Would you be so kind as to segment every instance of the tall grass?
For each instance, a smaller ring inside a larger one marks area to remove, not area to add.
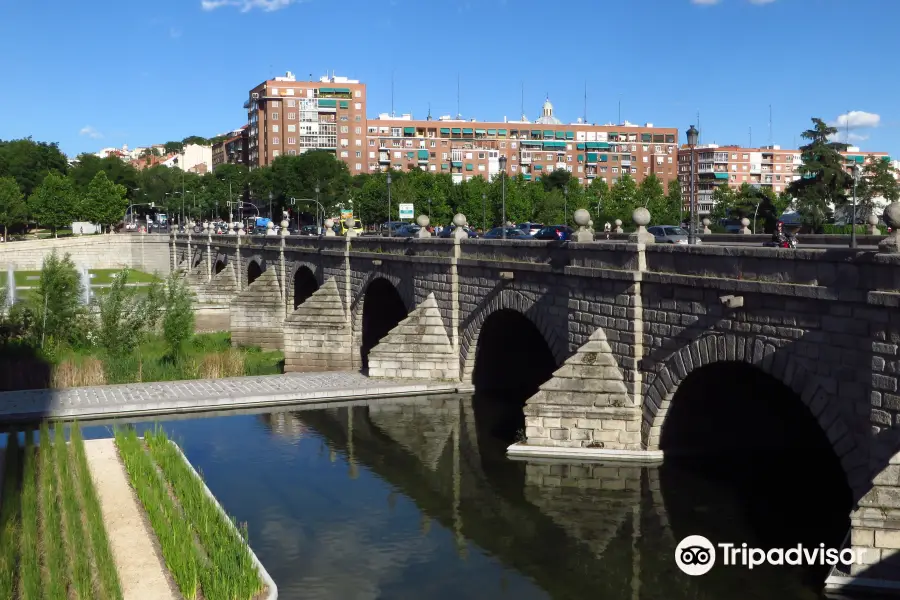
[[[54,446],[59,487],[59,499],[62,505],[63,523],[63,533],[67,550],[71,578],[77,597],[83,600],[93,599],[92,580],[89,559],[89,547],[86,543],[84,530],[81,518],[81,510],[69,461],[69,454],[62,424],[56,424]]]
[[[246,537],[246,529],[237,530],[223,514],[212,498],[205,491],[202,482],[191,470],[178,450],[169,440],[161,428],[152,433],[146,433],[144,437],[153,459],[163,472],[184,512],[186,519],[192,526],[209,558],[209,567],[201,573],[204,597],[208,600],[252,599],[263,587],[259,574],[251,558]]]
[[[88,356],[80,356],[62,360],[53,368],[52,387],[56,389],[102,385],[106,385],[106,379],[102,362],[98,359]]]
[[[38,512],[38,488],[37,451],[34,445],[34,432],[30,430],[25,430],[25,441],[22,494],[21,492],[22,513],[20,548],[19,577],[19,597],[23,600],[39,600],[41,593],[41,581],[40,548]]]
[[[41,528],[40,527],[41,547],[44,553],[44,565],[42,581],[43,597],[47,600],[67,600],[67,577],[65,565],[65,551],[63,546],[62,523],[59,504],[57,500],[57,482],[48,424],[44,422],[40,428],[39,473]]]
[[[117,430],[115,434],[115,441],[131,482],[144,508],[161,547],[164,560],[178,587],[186,600],[193,600],[197,597],[199,582],[199,570],[197,550],[194,545],[193,534],[189,526],[173,504],[164,483],[133,429],[125,431]]]
[[[75,425],[71,431],[70,451],[74,460],[74,475],[79,484],[81,497],[93,551],[93,558],[99,581],[99,597],[105,600],[120,600],[122,596],[121,586],[107,536],[98,497],[92,482],[84,447],[84,443],[79,426]]]
[[[13,432],[8,435],[4,466],[2,506],[0,506],[0,598],[14,598],[17,568],[20,509],[19,488],[20,480],[21,456],[17,433]]]

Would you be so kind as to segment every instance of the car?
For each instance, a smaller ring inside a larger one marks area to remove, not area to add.
[[[385,223],[381,224],[380,229],[380,234],[383,235],[388,231],[388,228],[390,228],[390,232],[389,236],[395,236],[394,232],[402,226],[411,224],[403,221],[391,221],[393,222]]]
[[[539,240],[548,240],[565,241],[571,239],[575,232],[573,228],[566,225],[552,225],[543,228],[534,235],[532,239]]]
[[[659,225],[646,228],[648,232],[655,236],[655,243],[664,243],[684,245],[688,244],[688,232],[684,229],[678,226],[670,225]],[[696,241],[700,243],[699,236]]]
[[[505,227],[506,235],[506,239],[528,239],[530,236],[520,229],[515,227]],[[504,227],[496,227],[488,232],[482,237],[485,239],[503,239],[503,235]]]
[[[436,237],[445,238],[451,238],[456,227],[454,226],[450,226],[448,227],[444,227],[440,234]],[[479,234],[475,230],[468,227],[463,227],[469,238],[478,238]]]
[[[363,233],[364,229],[360,220],[355,218],[354,223],[353,231],[358,235]],[[341,230],[339,235],[346,235],[348,230],[346,224],[344,220],[341,220],[340,223]]]
[[[315,225],[303,225],[299,231],[299,235],[304,236],[316,236],[320,235],[319,231],[319,226]]]
[[[527,234],[532,236],[544,228],[544,225],[535,223],[521,223],[515,226],[523,231]]]
[[[393,230],[392,237],[409,238],[414,237],[417,235],[421,228],[419,225],[411,224],[405,224]]]

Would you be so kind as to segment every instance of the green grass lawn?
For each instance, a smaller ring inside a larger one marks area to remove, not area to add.
[[[121,271],[118,269],[90,269],[89,272],[95,276],[91,278],[92,285],[108,285],[113,283],[113,277]],[[28,286],[37,286],[40,275],[40,271],[14,271],[14,277],[17,287]],[[131,269],[128,269],[128,283],[148,283],[159,281],[159,278],[155,275]],[[0,286],[5,286],[7,279],[7,272],[4,271],[0,273]]]

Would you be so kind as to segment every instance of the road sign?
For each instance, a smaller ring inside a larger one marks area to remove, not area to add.
[[[399,206],[399,219],[401,220],[414,218],[414,205],[411,203],[400,203]]]

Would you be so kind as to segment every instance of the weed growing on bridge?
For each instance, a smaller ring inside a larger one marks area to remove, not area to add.
[[[133,429],[115,432],[116,443],[129,476],[161,545],[165,562],[185,598],[192,600],[201,593],[205,600],[252,599],[263,590],[263,584],[250,555],[245,528],[238,529],[220,510],[212,498],[207,494],[201,481],[189,467],[181,454],[161,430],[146,434],[142,442]]]

